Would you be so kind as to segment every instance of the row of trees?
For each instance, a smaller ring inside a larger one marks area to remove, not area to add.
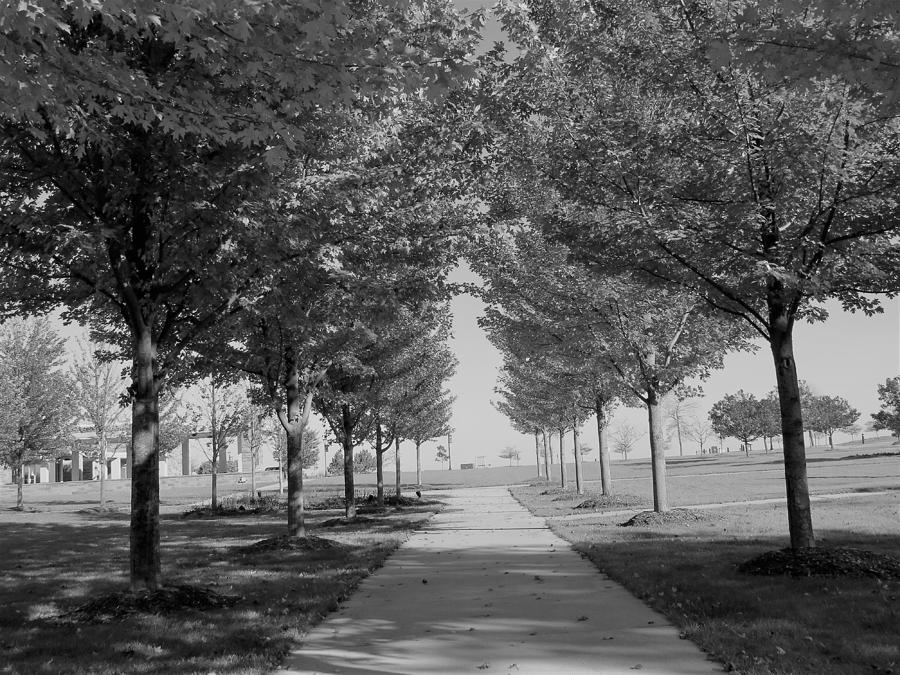
[[[447,292],[443,279],[455,256],[455,238],[470,224],[459,197],[465,185],[449,173],[461,155],[478,149],[460,145],[453,99],[472,73],[468,60],[481,17],[460,17],[446,3],[428,0],[412,3],[339,1],[320,6],[271,0],[251,3],[165,1],[137,10],[132,2],[39,1],[6,12],[0,31],[0,248],[2,314],[39,314],[62,306],[65,319],[89,325],[94,340],[111,346],[110,357],[130,362],[132,473],[130,542],[131,586],[135,590],[160,586],[159,519],[160,395],[209,375],[221,382],[248,377],[254,385],[254,403],[274,411],[284,428],[288,462],[289,534],[302,537],[302,436],[314,399],[344,445],[345,477],[352,498],[352,445],[367,432],[370,413],[383,407],[358,403],[363,390],[379,391],[391,368],[375,356],[395,332],[407,334],[413,322],[422,334],[438,330],[419,316],[436,315]],[[391,423],[384,412],[376,428]]]
[[[770,392],[764,399],[758,399],[753,395],[740,390],[734,394],[730,394],[714,404],[709,413],[713,431],[721,438],[728,437],[738,438],[748,453],[753,440],[762,438],[767,452],[772,448],[772,440],[781,434],[780,418],[777,392]],[[861,414],[841,396],[814,395],[802,380],[800,386],[804,425],[810,436],[810,444],[814,446],[812,432],[825,433],[832,448],[834,431],[851,429]]]
[[[498,14],[518,52],[494,51],[485,62],[483,108],[494,158],[483,193],[491,222],[503,236],[493,264],[479,266],[489,285],[487,327],[506,358],[503,400],[512,404],[510,417],[524,429],[554,428],[560,419],[577,426],[576,410],[587,410],[591,396],[580,392],[579,379],[612,387],[610,398],[641,400],[648,411],[656,509],[665,510],[664,465],[657,411],[660,396],[717,366],[726,350],[747,348],[750,336],[764,339],[772,354],[783,444],[789,527],[793,548],[815,545],[806,471],[802,396],[794,357],[793,330],[797,319],[823,320],[822,299],[837,298],[848,310],[879,311],[877,294],[898,291],[896,198],[900,182],[896,68],[884,66],[898,51],[896,18],[884,3],[794,4],[742,1],[600,3],[564,0],[555,2],[501,3]],[[535,409],[527,395],[550,383],[560,410],[545,414]]]

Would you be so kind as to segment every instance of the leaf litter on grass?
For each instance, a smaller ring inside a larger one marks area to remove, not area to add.
[[[305,551],[309,552],[331,550],[339,550],[348,548],[345,544],[326,538],[310,535],[302,537],[293,537],[286,535],[281,535],[261,540],[245,546],[236,547],[237,552],[247,554],[276,551]]]

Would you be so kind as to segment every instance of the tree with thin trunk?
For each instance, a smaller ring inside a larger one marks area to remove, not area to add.
[[[615,452],[623,455],[623,460],[628,461],[628,453],[632,452],[636,444],[645,434],[639,431],[633,426],[627,423],[623,423],[616,428],[611,434],[613,441],[613,448]]]
[[[665,407],[665,415],[667,419],[669,429],[675,431],[678,444],[679,456],[684,456],[683,440],[685,421],[696,409],[696,403],[685,397],[686,392],[677,390],[668,395]]]
[[[89,424],[96,438],[99,467],[99,503],[101,511],[106,509],[105,486],[107,475],[107,451],[109,434],[125,410],[126,385],[121,376],[122,364],[103,358],[103,348],[99,345],[81,345],[80,352],[71,368],[71,377],[74,387],[74,403],[81,419]]]
[[[714,404],[709,412],[709,417],[714,431],[722,437],[733,437],[739,440],[744,448],[745,453],[749,455],[752,442],[764,434],[764,428],[760,402],[755,396],[740,390],[734,394],[728,394]]]
[[[823,395],[813,397],[810,405],[811,411],[810,420],[806,423],[814,430],[827,435],[829,446],[833,450],[833,432],[850,426],[859,418],[860,414],[844,397]]]
[[[514,459],[518,466],[521,455],[519,450],[513,446],[505,446],[498,455],[501,459],[505,459],[509,461],[509,466],[512,466]]]
[[[699,418],[693,417],[685,420],[684,429],[684,433],[687,438],[697,443],[701,455],[706,454],[706,448],[710,440],[716,437],[716,433],[711,424],[708,418]]]
[[[6,403],[0,430],[0,462],[17,471],[17,490],[16,509],[24,509],[24,486],[25,464],[52,459],[70,439],[74,426],[72,383],[64,369],[65,343],[45,318],[24,319],[11,319],[0,325],[0,372],[6,379],[4,383]]]
[[[220,466],[224,460],[229,438],[244,433],[250,408],[245,386],[219,381],[214,378],[208,378],[199,385],[199,393],[197,403],[193,406],[195,419],[201,428],[210,434],[210,451],[207,456],[211,469],[211,510],[216,513],[218,507],[217,479]]]

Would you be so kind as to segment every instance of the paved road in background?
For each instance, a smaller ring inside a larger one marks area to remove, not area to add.
[[[366,579],[342,608],[314,629],[288,658],[281,675],[317,673],[368,674],[504,673],[509,674],[654,673],[699,675],[723,670],[689,641],[680,639],[676,628],[599,571],[512,499],[505,487],[454,490],[448,493],[449,507],[429,521],[428,529],[414,533],[381,569]]]

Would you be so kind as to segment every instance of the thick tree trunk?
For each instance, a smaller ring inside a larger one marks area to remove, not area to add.
[[[421,457],[421,442],[416,441],[416,480],[418,489],[421,490],[422,482]]]
[[[550,454],[548,444],[548,436],[545,428],[541,430],[543,442],[543,455],[544,467],[545,475],[548,481],[551,479],[550,472]]]
[[[345,518],[349,520],[356,517],[354,473],[353,443],[352,438],[353,428],[351,412],[348,404],[342,404],[342,422],[343,436],[342,440],[345,498]]]
[[[300,379],[295,353],[292,347],[285,349],[285,409],[279,416],[286,435],[287,473],[287,516],[288,536],[292,538],[301,538],[306,536],[305,523],[302,458],[303,454],[302,442],[303,432],[308,419],[312,401],[312,392],[307,392],[305,399],[301,399]],[[281,487],[283,468],[279,460],[279,483]]]
[[[560,479],[562,488],[567,488],[567,483],[566,466],[564,454],[564,431],[561,427],[558,431],[559,435],[559,448],[560,470]]]
[[[662,412],[659,401],[659,397],[655,391],[649,390],[647,394],[647,401],[652,471],[654,511],[662,513],[669,510],[667,495],[666,474],[666,464]]]
[[[402,492],[401,483],[401,468],[399,451],[400,453],[400,441],[399,437],[395,435],[395,481],[397,504],[398,509],[400,506],[400,500]]]
[[[379,508],[384,508],[385,504],[384,499],[384,480],[383,455],[385,450],[382,446],[382,441],[383,437],[380,423],[377,419],[375,423],[376,431],[375,458],[376,460],[376,503]]]
[[[300,419],[294,418],[296,421],[290,423],[286,431],[287,460],[288,522],[288,536],[294,538],[302,538],[306,536],[302,467],[302,440],[304,427]],[[299,401],[295,409],[299,409]]]
[[[792,548],[813,547],[815,543],[811,514],[803,433],[803,423],[800,391],[793,351],[792,334],[793,323],[782,309],[780,304],[773,301],[770,292],[769,305],[770,331],[770,343],[775,365],[781,417],[788,520]]]
[[[539,433],[537,429],[535,429],[534,434],[535,445],[536,459],[536,467],[538,479],[542,477],[541,462],[539,444]]]
[[[597,421],[598,435],[598,446],[601,480],[601,489],[603,495],[611,495],[610,453],[609,448],[607,428],[607,421],[605,417],[603,401],[598,398],[595,407],[595,412]]]
[[[134,340],[133,351],[132,387],[133,391],[132,418],[131,514],[130,531],[130,583],[132,591],[159,589],[161,582],[161,568],[159,542],[159,464],[158,431],[159,421],[158,398],[158,385],[155,375],[156,346],[149,329],[140,330]]]
[[[573,423],[573,440],[575,460],[575,469],[576,493],[580,495],[584,492],[583,488],[582,469],[582,460],[579,439],[579,433],[577,425],[577,419]]]

